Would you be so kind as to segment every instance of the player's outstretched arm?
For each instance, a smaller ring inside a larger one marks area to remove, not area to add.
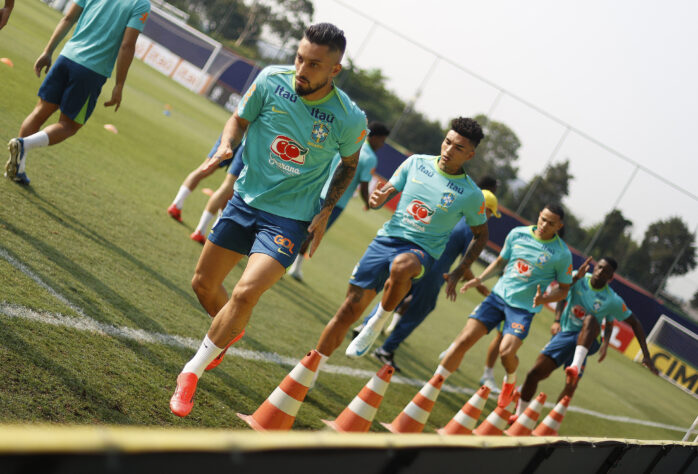
[[[555,314],[554,321],[550,328],[551,335],[555,335],[561,331],[561,326],[560,322],[562,313],[566,304],[566,300],[562,300],[557,302],[555,309]]]
[[[214,155],[210,158],[202,165],[201,170],[205,172],[209,171],[213,168],[218,167],[221,162],[232,157],[235,149],[240,143],[249,125],[249,121],[240,117],[236,111],[227,121],[222,132],[220,145]]]
[[[369,198],[369,207],[372,209],[380,209],[386,202],[390,201],[393,197],[399,193],[389,181],[384,184],[376,188],[373,192]]]
[[[557,302],[565,299],[568,293],[571,284],[558,283],[558,286],[554,288],[551,292],[546,295],[541,292],[540,284],[537,287],[537,291],[533,301],[533,307],[543,304]]]
[[[573,276],[573,280],[572,284],[576,283],[579,280],[586,274],[589,268],[592,258],[590,255],[578,268],[575,275]]]
[[[473,237],[462,259],[453,271],[449,273],[446,279],[446,289],[447,297],[452,301],[456,301],[456,285],[461,279],[465,278],[469,281],[475,279],[470,267],[478,257],[486,245],[489,238],[487,223],[477,226],[472,226],[471,230]],[[477,287],[483,293],[481,282]],[[485,292],[489,291],[485,288]]]
[[[115,83],[110,100],[104,103],[104,107],[115,106],[115,111],[118,111],[122,98],[122,94],[128,71],[135,53],[136,42],[140,32],[134,28],[127,27],[124,34],[117,58],[116,65],[116,72]]]
[[[0,11],[0,29],[2,29],[7,23],[14,7],[14,0],[5,0],[4,7]]]
[[[335,205],[344,193],[354,176],[358,164],[360,150],[355,153],[346,157],[341,157],[341,161],[334,174],[328,189],[323,206],[319,213],[314,217],[308,229],[309,235],[312,239],[309,249],[309,256],[312,257],[324,235],[326,228],[327,222]]]
[[[613,322],[606,319],[605,324],[602,344],[599,350],[599,354],[598,363],[602,362],[605,358],[607,353],[607,349],[611,339],[613,331]]]
[[[55,49],[60,43],[81,15],[83,8],[74,3],[72,3],[70,8],[64,17],[60,20],[55,29],[44,50],[35,63],[34,68],[35,74],[39,77],[43,68],[47,74],[52,62],[52,55]]]
[[[653,374],[658,375],[659,373],[652,360],[651,355],[647,347],[645,334],[641,324],[634,314],[625,320],[631,327],[640,345],[643,355],[643,365],[649,369]]]
[[[479,277],[475,277],[469,280],[461,287],[460,292],[463,293],[469,289],[476,287],[481,284],[488,279],[493,277],[499,275],[502,269],[506,266],[507,260],[500,255],[487,267]]]

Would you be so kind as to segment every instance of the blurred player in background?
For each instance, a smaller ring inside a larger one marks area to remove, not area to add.
[[[486,245],[488,238],[484,197],[481,191],[463,170],[463,165],[474,157],[475,149],[483,137],[482,129],[476,121],[468,118],[456,118],[451,123],[451,127],[442,143],[440,156],[413,155],[403,162],[388,182],[373,192],[370,198],[370,208],[378,209],[398,193],[402,192],[397,208],[391,219],[385,223],[367,249],[351,275],[346,299],[325,328],[316,347],[324,362],[342,342],[350,327],[360,316],[379,291],[385,289],[380,303],[373,318],[352,341],[346,351],[347,356],[355,358],[365,354],[377,337],[390,314],[409,291],[413,283],[428,273],[435,260],[441,256],[454,226],[465,216],[474,236],[460,264],[449,275],[447,293],[455,298],[455,286]]]
[[[361,150],[356,173],[349,186],[334,208],[327,224],[327,230],[331,227],[347,205],[357,187],[361,186],[359,192],[367,211],[368,210],[369,192],[369,185],[376,167],[378,159],[375,152],[382,147],[391,131],[383,123],[377,122],[372,122],[368,124],[369,134]],[[297,280],[302,281],[302,265],[310,240],[306,239],[301,247],[297,258],[288,270],[288,274]],[[340,164],[340,158],[338,154],[333,161],[333,170]],[[324,200],[330,181],[325,183],[321,196]]]
[[[42,70],[49,71],[38,92],[39,99],[34,109],[25,119],[20,128],[18,138],[11,139],[8,145],[10,156],[5,167],[5,176],[18,183],[28,185],[30,181],[25,172],[27,154],[30,150],[59,143],[75,134],[86,122],[92,113],[103,86],[116,64],[116,80],[111,97],[104,105],[119,108],[128,71],[134,55],[137,37],[143,28],[150,10],[150,0],[74,0],[65,16],[60,20],[43,52],[34,64],[34,71],[39,78]],[[65,46],[52,67],[52,56],[56,48],[77,21],[75,32]],[[59,121],[39,131],[40,127],[60,108]]]
[[[540,381],[544,380],[556,369],[562,365],[566,368],[566,384],[558,398],[558,402],[565,396],[572,397],[585,368],[588,355],[599,352],[599,362],[604,360],[612,332],[614,320],[626,322],[631,326],[643,352],[643,364],[655,375],[659,373],[652,362],[641,323],[627,307],[623,300],[608,285],[617,269],[617,262],[611,257],[601,258],[590,275],[586,273],[591,260],[590,256],[580,267],[573,277],[573,283],[565,300],[559,301],[556,306],[554,323],[551,327],[551,339],[541,352],[532,368],[528,373],[521,389],[521,395],[517,409],[511,423],[528,407]],[[600,324],[605,320],[603,342],[599,343]]]
[[[564,209],[556,204],[548,204],[539,214],[537,225],[516,227],[509,232],[499,256],[483,272],[479,277],[471,279],[461,288],[461,292],[479,285],[488,278],[497,275],[502,267],[504,272],[490,294],[471,314],[465,326],[439,365],[437,372],[446,378],[459,367],[466,352],[484,335],[504,321],[503,338],[498,350],[506,373],[498,401],[499,407],[506,407],[514,396],[516,373],[519,361],[516,354],[528,333],[532,319],[542,308],[543,304],[560,301],[566,297],[572,280],[572,258],[568,247],[557,234],[563,227]],[[557,281],[559,285],[547,294],[542,293],[552,281]]]
[[[14,7],[14,0],[5,0],[4,6],[0,11],[0,30],[6,25],[9,20],[12,11]]]
[[[341,70],[341,61],[346,45],[345,33],[329,23],[320,23],[307,28],[298,46],[294,66],[270,66],[261,71],[226,124],[218,150],[207,166],[212,168],[232,156],[234,147],[245,137],[243,156],[245,166],[235,184],[235,193],[206,241],[191,283],[202,305],[214,319],[208,332],[195,355],[183,368],[177,379],[177,387],[170,401],[170,408],[177,416],[185,416],[191,411],[197,383],[204,370],[218,365],[228,347],[242,336],[254,308],[262,294],[278,281],[295,258],[300,245],[310,232],[314,237],[309,250],[312,257],[321,240],[333,208],[353,178],[367,130],[365,115],[344,92],[335,87],[333,80]],[[229,272],[245,255],[249,255],[247,265],[229,297],[222,283]],[[337,152],[342,157],[326,196],[323,207],[318,204],[321,190],[330,173],[332,160]]]

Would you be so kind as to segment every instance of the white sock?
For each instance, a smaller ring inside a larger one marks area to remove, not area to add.
[[[521,399],[519,399],[517,408],[516,412],[516,416],[520,416],[526,409],[530,404],[530,401],[525,401]]]
[[[180,186],[179,190],[173,202],[173,203],[178,209],[182,209],[184,201],[191,193],[190,189],[183,185],[181,186]]]
[[[572,364],[571,365],[576,367],[578,370],[582,367],[584,360],[588,354],[588,350],[585,346],[581,345],[576,345],[575,351]]]
[[[384,309],[380,302],[375,313],[369,321],[366,326],[373,328],[375,330],[380,331],[383,327],[387,321],[391,313]]]
[[[514,384],[516,381],[516,374],[515,372],[513,373],[507,373],[504,377],[504,383],[509,383]]]
[[[203,212],[196,230],[203,234],[207,231],[210,223],[215,217],[215,215],[206,210]]]
[[[324,366],[326,362],[329,357],[323,354],[318,352],[321,358],[318,364],[317,370],[315,372],[309,388],[313,388],[317,380],[322,367]],[[303,256],[299,257],[300,258]]]
[[[399,312],[393,312],[393,317],[390,324],[389,325],[386,330],[387,333],[392,333],[392,332],[399,323],[400,320],[402,316]]]
[[[452,342],[448,347],[448,348],[439,354],[439,359],[441,360],[445,358],[447,353],[454,347],[455,347],[455,342]]]
[[[24,149],[25,153],[30,150],[35,148],[44,147],[49,145],[49,138],[46,132],[40,131],[36,133],[22,139],[24,143]]]
[[[494,378],[493,367],[489,367],[485,366],[485,367],[482,378],[485,379],[492,379]]]
[[[223,348],[217,347],[209,338],[207,334],[194,357],[186,364],[182,370],[182,372],[190,372],[196,374],[200,379],[206,367],[223,351]]]
[[[448,378],[451,374],[453,372],[451,372],[441,365],[440,364],[435,372],[435,375],[442,375],[444,378],[444,380]]]
[[[297,271],[301,270],[302,265],[304,260],[304,257],[301,253],[300,256],[299,254],[294,262],[296,272]]]

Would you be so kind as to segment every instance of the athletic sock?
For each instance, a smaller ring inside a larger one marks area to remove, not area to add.
[[[519,399],[518,404],[516,411],[516,416],[520,416],[526,409],[530,404],[530,401],[525,401],[521,399]]]
[[[507,373],[504,377],[504,383],[509,384],[515,384],[516,380],[516,374],[515,372],[513,373]]]
[[[301,270],[302,265],[304,260],[304,255],[300,254],[299,254],[294,262],[296,270],[297,271]]]
[[[441,375],[444,377],[444,381],[445,380],[450,376],[452,372],[451,372],[441,365],[440,364],[435,372],[435,375]]]
[[[203,234],[207,231],[210,223],[215,217],[215,215],[206,210],[203,212],[196,230],[197,231]]]
[[[387,311],[383,308],[382,303],[379,303],[377,308],[374,314],[368,322],[367,325],[379,331],[383,328],[385,324],[391,313]]]
[[[581,369],[584,361],[588,353],[588,349],[582,345],[577,345],[575,349],[573,360],[571,365],[576,367],[577,369]]]
[[[173,203],[177,208],[181,210],[183,206],[184,200],[191,194],[191,190],[185,186],[183,185],[181,186],[180,186],[179,190],[173,202]]]
[[[318,364],[318,366],[315,372],[309,388],[313,388],[316,383],[317,380],[320,372],[329,357],[323,354],[318,351],[318,355],[319,354],[321,358]]]
[[[196,374],[200,379],[206,367],[223,351],[223,348],[217,347],[209,338],[207,334],[194,357],[186,364],[182,370],[182,372],[190,372]]]
[[[390,323],[386,329],[386,332],[391,333],[399,323],[402,316],[399,312],[393,312],[393,317]]]
[[[24,149],[25,153],[34,148],[44,147],[49,145],[49,138],[46,132],[40,131],[29,136],[22,138],[24,145]]]
[[[493,379],[494,377],[493,367],[491,367],[485,366],[482,378],[485,379]]]

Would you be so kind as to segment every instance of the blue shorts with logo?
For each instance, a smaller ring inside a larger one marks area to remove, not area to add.
[[[422,266],[422,271],[413,281],[417,280],[427,273],[433,264],[435,259],[420,247],[413,243],[403,239],[383,236],[377,236],[370,244],[359,262],[354,269],[349,281],[350,284],[366,289],[374,289],[377,293],[381,291],[390,274],[390,270],[393,260],[399,255],[405,253],[412,253],[418,258]]]
[[[298,249],[306,236],[309,222],[295,220],[275,215],[249,206],[235,193],[233,197],[228,203],[208,237],[211,242],[219,246],[238,253],[249,255],[256,253],[262,253],[270,256],[275,259],[286,268],[291,265],[297,256]]]
[[[39,97],[46,102],[59,105],[61,112],[79,124],[84,124],[92,113],[107,77],[101,75],[59,54],[57,59],[46,76],[38,92]]]
[[[484,324],[487,328],[488,332],[499,325],[502,322],[504,322],[503,334],[511,334],[522,340],[526,338],[530,328],[534,313],[518,308],[506,304],[502,298],[492,291],[473,311],[470,316]]]
[[[572,363],[579,333],[578,331],[561,331],[554,335],[540,353],[550,358],[559,366],[569,367]],[[594,340],[588,352],[587,357],[596,353],[600,347],[598,340]],[[585,358],[579,376],[581,377],[585,367],[587,358]]]
[[[243,145],[239,145],[234,151],[233,157],[223,160],[219,164],[219,168],[223,168],[228,167],[234,162],[239,152],[240,156],[239,163],[240,163],[239,168],[236,173],[232,173],[230,168],[228,172],[237,176],[244,166],[242,162],[242,151],[245,147]],[[209,158],[213,158],[219,147],[221,142],[222,135],[220,135],[207,156]]]

